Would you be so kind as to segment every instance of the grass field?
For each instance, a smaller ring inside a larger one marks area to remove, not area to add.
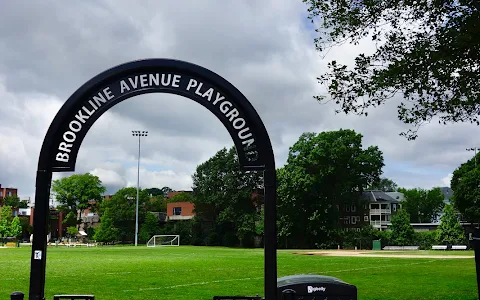
[[[53,299],[53,294],[94,294],[97,300],[146,299],[211,299],[216,295],[263,295],[263,249],[235,249],[216,247],[193,247],[187,246],[155,248],[125,246],[119,247],[74,248],[48,248],[46,299]],[[443,299],[477,299],[474,259],[405,258],[347,257],[320,256],[292,254],[292,250],[278,250],[278,277],[296,274],[317,274],[333,276],[357,286],[360,299]],[[30,247],[0,249],[0,299],[9,299],[10,292],[17,291],[28,292],[30,260]],[[445,255],[445,251],[433,252],[409,251],[408,254],[415,253],[440,254]],[[472,251],[461,251],[452,254],[473,255]]]

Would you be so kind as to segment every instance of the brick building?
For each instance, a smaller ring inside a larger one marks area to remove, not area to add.
[[[3,204],[3,199],[8,196],[16,196],[18,195],[18,191],[16,188],[2,187],[1,183],[0,185],[0,206],[4,205]]]

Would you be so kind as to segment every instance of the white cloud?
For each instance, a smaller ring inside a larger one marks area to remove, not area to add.
[[[396,109],[399,99],[393,99],[384,106],[371,111],[368,118],[335,114],[333,104],[320,105],[311,97],[325,90],[315,80],[325,69],[327,61],[333,59],[351,64],[354,54],[373,50],[371,43],[333,48],[324,60],[314,49],[311,31],[307,30],[306,7],[301,1],[274,0],[253,2],[185,1],[161,5],[156,1],[143,1],[141,6],[127,1],[104,0],[69,3],[46,1],[52,5],[31,3],[26,7],[18,2],[7,2],[0,13],[0,184],[18,187],[21,196],[34,196],[35,172],[42,141],[50,123],[64,101],[85,82],[102,71],[128,61],[154,57],[174,58],[199,64],[219,74],[237,87],[248,98],[263,120],[273,143],[277,166],[281,166],[286,160],[289,148],[303,132],[352,128],[364,135],[364,145],[378,145],[384,153],[386,163],[385,174],[402,186],[428,187],[446,184],[445,174],[449,174],[462,162],[472,156],[463,149],[480,143],[476,137],[477,126],[466,124],[443,126],[433,123],[423,128],[417,141],[409,142],[397,135],[407,127],[397,120]],[[99,176],[111,192],[123,186],[136,186],[138,141],[130,135],[131,130],[149,130],[149,136],[142,141],[141,170],[141,187],[158,187],[169,186],[175,189],[190,189],[191,177],[197,166],[223,147],[229,147],[233,144],[227,131],[211,113],[193,101],[174,95],[156,94],[134,97],[115,106],[101,117],[87,134],[78,156],[76,172],[91,172]],[[54,174],[54,179],[70,173]]]

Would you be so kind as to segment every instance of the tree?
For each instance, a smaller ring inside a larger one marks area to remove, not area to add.
[[[462,215],[462,219],[465,221],[475,223],[480,223],[480,168],[476,166],[474,157],[468,161],[460,165],[453,173],[451,183],[451,187],[453,191],[453,196],[452,201],[454,206]],[[477,156],[477,159],[480,163],[480,152]]]
[[[290,149],[287,162],[277,173],[278,190],[278,217],[279,237],[288,240],[288,247],[312,247],[316,244],[321,245],[328,241],[333,242],[336,237],[330,236],[339,225],[340,209],[344,203],[352,204],[359,199],[363,190],[379,180],[384,165],[382,152],[375,146],[362,149],[362,135],[348,129],[341,129],[337,131],[323,132],[318,134],[312,133],[304,133]]]
[[[11,237],[19,238],[22,234],[22,226],[20,220],[18,216],[15,216],[12,221],[10,225],[9,232]]]
[[[21,202],[19,197],[15,195],[11,196],[6,196],[3,201],[4,205],[11,206],[9,207],[15,208],[19,208]]]
[[[398,187],[398,185],[393,181],[389,179],[384,177],[385,178],[380,178],[380,180],[372,185],[373,186],[368,187],[368,190],[379,190],[385,192],[393,192],[397,191]]]
[[[244,171],[240,167],[234,146],[228,150],[224,148],[216,153],[213,157],[198,166],[193,176],[193,203],[195,204],[196,218],[209,226],[205,231],[204,241],[210,236],[205,244],[221,244],[227,246],[239,244],[245,246],[251,245],[256,234],[255,225],[252,221],[260,217],[260,209],[263,199],[263,177],[261,173],[256,171]],[[255,192],[259,196],[252,196]]]
[[[444,209],[444,214],[441,218],[441,221],[436,231],[436,238],[439,243],[460,244],[465,242],[465,238],[464,231],[459,221],[457,213],[452,205],[446,205]]]
[[[414,239],[414,230],[410,223],[410,217],[406,210],[400,209],[397,214],[392,217],[391,224],[392,222],[391,231],[392,229],[391,238],[393,245],[404,246],[409,245]]]
[[[167,204],[167,200],[165,197],[161,196],[155,196],[157,197],[153,197],[150,201],[146,203],[146,209],[147,211],[156,212],[166,212]]]
[[[356,45],[364,38],[369,38],[376,44],[372,55],[361,53],[356,57],[353,68],[332,60],[328,65],[329,71],[318,78],[319,82],[327,85],[331,99],[340,106],[338,111],[368,116],[367,108],[381,106],[389,99],[397,95],[405,99],[398,105],[398,118],[406,124],[414,124],[414,129],[401,133],[409,139],[416,139],[418,126],[438,115],[440,123],[459,122],[466,121],[479,124],[478,109],[480,83],[478,71],[480,60],[480,41],[477,37],[480,31],[477,25],[480,21],[480,2],[476,0],[408,1],[372,1],[302,0],[308,4],[309,18],[313,21],[319,19],[320,23],[315,31],[319,34],[314,40],[317,51],[326,52],[330,47],[348,43]],[[327,100],[324,95],[314,97],[321,101]]]
[[[102,218],[108,209],[109,211],[109,218],[111,218],[112,226],[117,229],[116,231],[118,240],[123,241],[133,241],[135,237],[136,206],[136,201],[137,189],[133,187],[123,188],[116,192],[110,199],[103,202],[100,207],[99,213]],[[139,192],[138,224],[142,224],[144,221],[148,206],[150,202],[150,197],[146,190],[141,189]],[[111,236],[109,233],[107,237]]]
[[[140,229],[139,234],[139,240],[143,241],[147,241],[154,235],[159,233],[159,226],[157,218],[153,213],[147,213],[145,217],[145,220]]]
[[[0,208],[0,234],[2,237],[6,237],[10,235],[10,225],[13,219],[12,212],[12,208],[9,206],[5,205]]]
[[[100,204],[103,199],[103,193],[107,190],[102,184],[99,178],[89,173],[83,174],[76,174],[53,181],[52,186],[52,190],[55,197],[58,202],[61,203],[60,210],[67,214],[73,214],[76,222],[78,218],[78,213],[82,214],[85,209],[89,208],[93,210]]]
[[[177,202],[194,202],[192,193],[183,192],[173,196],[172,198],[168,199],[169,204],[170,203]]]
[[[103,213],[100,219],[100,223],[99,227],[95,230],[94,237],[95,240],[101,242],[113,242],[119,240],[119,231],[114,225],[114,219],[111,210],[108,208],[106,208]]]
[[[71,237],[75,237],[79,232],[78,228],[75,226],[69,226],[71,227],[67,227],[67,235],[69,235]]]
[[[164,187],[160,189],[158,188],[152,188],[146,189],[148,194],[152,196],[162,196],[166,197],[168,194],[168,193],[173,191],[174,190],[169,187]]]
[[[444,205],[444,195],[439,188],[434,188],[430,190],[420,189],[416,188],[412,189],[406,189],[402,188],[398,191],[404,194],[404,201],[402,201],[402,206],[408,213],[410,217],[410,221],[416,223],[429,223],[434,221],[438,217],[441,212]]]

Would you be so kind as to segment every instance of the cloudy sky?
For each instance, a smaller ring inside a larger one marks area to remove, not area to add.
[[[251,102],[265,123],[273,144],[278,167],[285,163],[289,148],[303,132],[350,128],[364,134],[364,146],[378,145],[385,155],[384,175],[405,187],[449,186],[449,174],[461,163],[474,155],[464,148],[480,145],[476,126],[468,124],[446,125],[431,124],[422,128],[417,141],[408,141],[398,134],[407,127],[397,120],[396,109],[399,100],[391,100],[387,105],[371,111],[367,118],[334,113],[335,106],[318,104],[312,97],[324,90],[314,79],[324,71],[328,60],[336,59],[349,64],[357,53],[373,51],[372,45],[367,41],[357,46],[346,45],[336,48],[324,57],[314,51],[312,27],[306,18],[306,7],[300,0],[226,1],[143,1],[141,6],[132,1],[99,0],[69,2],[47,1],[10,1],[2,3],[0,12],[0,184],[4,187],[17,187],[22,198],[34,196],[36,166],[41,145],[49,124],[66,99],[87,80],[109,68],[133,60],[148,58],[175,58],[201,65],[221,75],[237,87]],[[149,130],[149,136],[142,141],[141,187],[170,187],[177,190],[191,188],[191,176],[196,167],[220,149],[233,145],[228,133],[215,116],[193,101],[175,95],[153,94],[131,98],[112,108],[97,121],[84,140],[77,162],[77,173],[91,172],[99,177],[112,193],[122,186],[136,186],[138,140],[131,136],[131,130]]]

